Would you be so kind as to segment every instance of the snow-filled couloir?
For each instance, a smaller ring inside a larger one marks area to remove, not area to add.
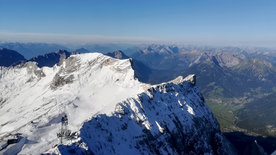
[[[134,71],[131,66],[131,59],[119,60],[97,53],[82,54],[72,55],[61,63],[51,68],[47,67],[39,68],[34,62],[30,62],[10,68],[1,67],[0,72],[0,136],[1,142],[0,153],[38,154],[47,152],[68,153],[120,154],[133,153],[137,154],[180,153],[201,154],[205,153],[222,154],[229,148],[220,132],[219,126],[195,84],[195,76],[191,75],[185,79],[181,77],[169,82],[153,86],[139,82],[134,76]],[[61,145],[57,135],[61,127],[61,119],[65,114],[68,118],[67,128],[76,133],[76,138],[65,142]],[[17,142],[8,145],[7,140],[13,136],[17,136]]]

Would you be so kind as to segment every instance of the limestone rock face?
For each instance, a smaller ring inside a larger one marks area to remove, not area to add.
[[[0,141],[14,135],[20,135],[20,141],[11,144],[3,143],[0,154],[4,154],[10,151],[21,154],[60,153],[87,154],[192,154],[225,154],[231,150],[221,133],[218,123],[205,103],[203,97],[195,84],[195,75],[191,75],[185,78],[179,77],[169,82],[156,85],[151,85],[140,82],[135,78],[130,59],[119,60],[97,53],[88,53],[72,55],[52,67],[38,67],[36,63],[32,62],[10,68],[0,67]],[[60,131],[61,125],[61,119],[65,114],[68,119],[67,129],[73,132],[73,139],[65,140],[60,144],[57,135]]]

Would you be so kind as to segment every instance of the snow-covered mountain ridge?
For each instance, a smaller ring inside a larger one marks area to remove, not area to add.
[[[72,55],[58,66],[38,68],[33,62],[11,68],[1,67],[0,72],[0,125],[1,153],[19,152],[23,154],[39,154],[45,152],[57,151],[61,153],[76,151],[74,153],[115,154],[136,153],[134,154],[170,153],[174,154],[181,153],[199,153],[224,154],[228,147],[220,133],[219,126],[203,99],[198,89],[194,84],[194,75],[185,79],[181,77],[170,82],[152,86],[140,82],[134,78],[134,72],[131,66],[131,59],[119,60],[97,53],[82,54]],[[60,131],[61,118],[65,113],[68,117],[68,129],[78,133],[79,138],[71,142],[68,142],[53,149],[50,148],[59,142],[56,134]],[[16,134],[21,133],[21,139],[18,143],[3,147],[7,136]]]

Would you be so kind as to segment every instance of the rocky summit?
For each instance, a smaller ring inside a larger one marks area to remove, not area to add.
[[[0,71],[0,94],[0,135],[1,143],[0,154],[38,154],[45,153],[68,154],[143,154],[226,154],[234,152],[220,131],[219,126],[211,111],[205,103],[204,99],[196,85],[195,76],[191,75],[186,78],[179,77],[171,81],[155,85],[151,85],[139,82],[135,77],[130,59],[119,60],[97,53],[88,53],[72,55],[60,63],[50,67],[38,67],[36,63],[32,62],[8,68],[2,67]]]

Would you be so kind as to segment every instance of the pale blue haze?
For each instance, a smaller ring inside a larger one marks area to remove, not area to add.
[[[0,0],[0,32],[27,33],[60,34],[83,35],[95,35],[119,37],[128,37],[153,38],[178,41],[185,41],[189,40],[194,41],[219,41],[223,40],[228,41],[240,41],[257,42],[255,41],[275,43],[276,39],[276,1],[268,0],[166,0],[101,0],[4,0]],[[0,37],[2,41],[6,39]]]

